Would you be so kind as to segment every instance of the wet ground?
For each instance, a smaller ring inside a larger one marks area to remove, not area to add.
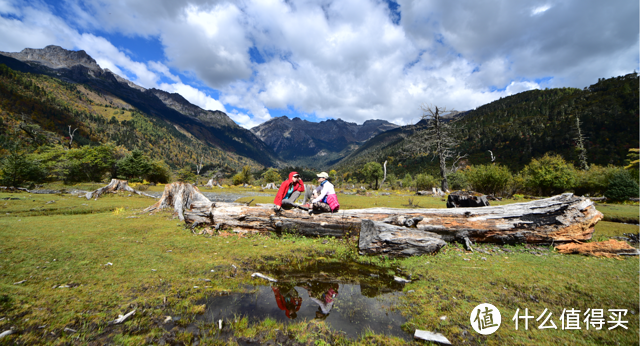
[[[398,299],[402,294],[404,284],[395,280],[395,274],[387,269],[354,263],[325,263],[317,262],[312,265],[304,266],[288,263],[272,267],[262,273],[279,281],[276,282],[263,281],[264,285],[245,287],[245,293],[211,296],[197,303],[206,305],[206,311],[197,320],[216,325],[221,319],[224,323],[240,316],[248,316],[250,323],[270,318],[286,324],[303,320],[323,320],[334,330],[343,332],[351,338],[357,338],[368,329],[376,333],[397,336],[408,340],[411,336],[400,328],[407,321],[398,309]]]

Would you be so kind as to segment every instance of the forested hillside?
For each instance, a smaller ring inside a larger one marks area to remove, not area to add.
[[[2,146],[6,148],[12,143],[22,138],[36,146],[61,144],[68,145],[70,140],[70,130],[77,129],[73,137],[73,146],[94,145],[110,142],[117,146],[121,146],[129,150],[139,149],[151,158],[163,160],[171,166],[177,168],[196,163],[200,157],[205,163],[214,167],[237,169],[243,165],[256,163],[243,157],[213,147],[196,138],[176,125],[173,126],[155,116],[144,113],[126,102],[113,95],[96,91],[85,85],[69,83],[49,76],[16,71],[0,64],[0,134],[2,138]]]
[[[565,159],[577,165],[578,157],[575,145],[577,134],[576,116],[580,119],[582,133],[586,138],[587,161],[592,164],[605,165],[609,164],[622,165],[630,148],[638,146],[639,139],[638,130],[639,126],[638,97],[639,84],[637,72],[628,75],[607,79],[602,79],[595,84],[583,89],[565,88],[527,91],[498,100],[468,112],[456,122],[460,153],[467,154],[466,163],[477,165],[491,162],[490,149],[498,162],[516,172],[534,158],[538,158],[549,152],[562,155]],[[407,140],[415,130],[423,127],[424,122],[379,134],[334,167],[340,170],[356,171],[367,162],[388,160],[393,163],[389,167],[390,171],[399,174],[427,171],[435,173],[436,165],[432,157],[416,156],[405,150]]]

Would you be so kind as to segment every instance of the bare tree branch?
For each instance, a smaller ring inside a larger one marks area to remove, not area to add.
[[[438,158],[440,173],[442,180],[441,188],[444,191],[448,190],[447,174],[455,170],[455,168],[447,169],[447,161],[453,159],[453,166],[461,159],[466,156],[456,151],[458,144],[456,137],[455,118],[452,117],[459,112],[452,109],[443,108],[423,104],[421,108],[423,112],[422,119],[422,128],[417,129],[413,136],[408,140],[408,144],[405,148],[406,153],[410,155],[433,155],[433,159]]]
[[[69,149],[71,149],[72,144],[75,133],[76,132],[78,128],[75,128],[72,132],[71,129],[71,125],[69,125],[69,137],[70,135]]]

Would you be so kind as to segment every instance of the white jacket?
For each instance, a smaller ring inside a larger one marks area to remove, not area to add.
[[[328,195],[332,194],[336,194],[334,188],[333,184],[332,184],[328,181],[327,181],[322,185],[322,189],[320,194],[317,198],[312,200],[312,204],[315,203],[320,202]]]

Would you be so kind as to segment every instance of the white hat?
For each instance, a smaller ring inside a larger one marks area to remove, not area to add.
[[[326,172],[322,172],[316,175],[318,176],[316,177],[328,179],[329,177],[329,176]]]

